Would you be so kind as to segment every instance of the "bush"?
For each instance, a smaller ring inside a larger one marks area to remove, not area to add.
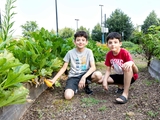
[[[122,48],[124,48],[128,50],[131,54],[136,54],[137,52],[136,51],[139,46],[138,45],[133,43],[129,41],[124,41],[122,44]]]

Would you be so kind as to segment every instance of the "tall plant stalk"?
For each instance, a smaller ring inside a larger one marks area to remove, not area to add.
[[[0,20],[2,21],[1,24],[0,37],[1,41],[0,42],[1,42],[0,49],[4,48],[8,42],[9,42],[11,37],[13,33],[13,29],[12,28],[14,23],[15,22],[10,20],[15,16],[13,15],[17,14],[11,11],[15,8],[16,8],[13,4],[17,1],[15,0],[7,0],[5,6],[4,16],[2,13],[3,18],[2,16],[3,19]]]

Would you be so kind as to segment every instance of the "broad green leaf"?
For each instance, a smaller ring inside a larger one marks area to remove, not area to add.
[[[16,104],[21,104],[26,102],[26,99],[29,94],[29,90],[24,87],[25,86],[20,86],[20,87],[12,89],[7,91],[3,91],[3,95],[5,96],[0,97],[0,107],[5,106]]]

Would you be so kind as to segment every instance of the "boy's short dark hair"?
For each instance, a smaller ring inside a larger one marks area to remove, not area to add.
[[[88,36],[86,32],[84,31],[77,31],[74,35],[74,39],[75,41],[77,37],[82,37],[82,36],[86,38],[86,40],[88,40]]]
[[[106,39],[107,43],[109,39],[114,39],[114,38],[119,40],[121,43],[121,34],[120,34],[117,32],[113,32],[109,33]]]

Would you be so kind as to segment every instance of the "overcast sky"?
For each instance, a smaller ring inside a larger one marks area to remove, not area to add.
[[[127,14],[129,18],[130,17],[133,24],[135,25],[139,25],[143,24],[143,22],[152,10],[154,10],[159,18],[160,18],[160,0],[57,0],[58,23],[59,30],[65,27],[69,27],[75,29],[77,28],[75,19],[79,19],[78,23],[78,27],[83,26],[92,30],[96,24],[101,22],[101,7],[98,5],[103,5],[102,10],[103,16],[105,13],[107,18],[108,17],[116,10],[114,9],[121,9],[124,14]],[[15,25],[14,23],[14,28],[15,32],[14,35],[21,35],[21,27],[19,27],[27,22],[25,21],[36,21],[36,22],[40,28],[43,27],[46,29],[50,30],[52,29],[56,30],[56,21],[55,0],[17,0],[14,5],[17,7],[13,10],[17,13],[14,17]],[[0,0],[0,6],[1,12],[3,15],[4,10],[5,0]]]

